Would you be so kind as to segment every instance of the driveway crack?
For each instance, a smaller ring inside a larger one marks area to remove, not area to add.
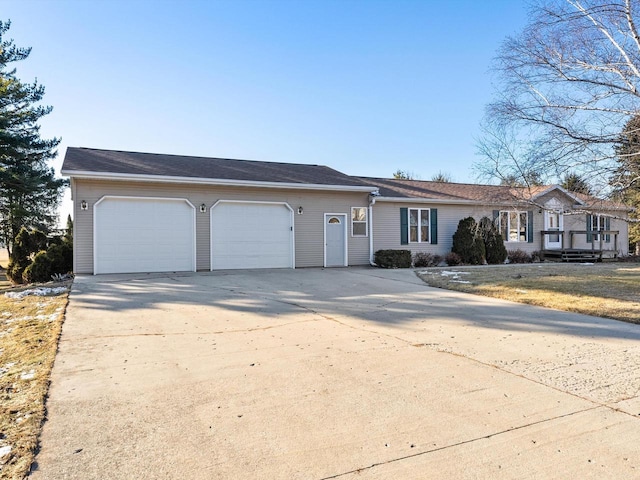
[[[352,474],[357,474],[381,466],[433,453],[488,439],[537,425],[595,410],[603,407],[599,405],[583,409],[544,419],[504,430],[478,437],[443,446],[412,454],[399,457],[382,462],[378,462],[367,466],[325,477],[320,478],[317,480],[329,480],[338,478]]]

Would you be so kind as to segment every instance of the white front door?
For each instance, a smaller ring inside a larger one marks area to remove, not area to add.
[[[558,231],[558,234],[549,234],[545,235],[545,249],[558,249],[562,248],[562,240],[563,214],[557,211],[545,210],[545,231]]]
[[[347,218],[347,214],[325,214],[324,228],[325,244],[325,259],[324,266],[328,267],[347,266],[347,227],[346,229]]]

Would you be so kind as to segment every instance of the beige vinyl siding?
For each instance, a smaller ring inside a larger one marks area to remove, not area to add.
[[[471,205],[458,205],[394,202],[377,202],[374,207],[374,252],[381,249],[407,249],[414,253],[421,252],[444,255],[451,251],[453,240],[453,236],[461,219],[471,216],[478,222],[483,216],[493,219],[493,210],[510,210],[506,207]],[[410,243],[405,245],[401,244],[400,231],[400,208],[437,208],[438,226],[438,244],[434,245],[429,243]],[[529,211],[534,210],[534,219],[533,243],[523,242],[504,242],[508,250],[520,249],[529,252],[540,249],[540,231],[543,225],[543,219],[542,214],[530,207],[523,207],[516,210]]]
[[[286,202],[294,211],[295,247],[295,267],[315,267],[324,265],[324,213],[343,213],[347,215],[348,241],[348,257],[349,265],[368,265],[369,255],[369,237],[351,237],[350,232],[351,207],[366,207],[368,203],[368,193],[328,191],[309,191],[266,188],[210,186],[206,185],[74,179],[74,210],[76,245],[74,256],[76,273],[93,273],[93,205],[104,196],[116,196],[184,198],[190,201],[196,208],[196,270],[210,270],[210,207],[220,200],[232,200]],[[84,199],[90,207],[84,211],[80,209],[80,203]],[[206,213],[200,213],[199,208],[202,203],[207,207]],[[302,215],[298,215],[297,210],[301,205],[304,211]]]

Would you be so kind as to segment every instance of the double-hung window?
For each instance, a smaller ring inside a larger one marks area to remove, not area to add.
[[[588,226],[592,232],[610,230],[610,218],[600,215],[590,215],[590,226],[588,223]],[[600,241],[600,234],[596,233],[593,233],[593,241]],[[604,242],[610,242],[610,235],[605,233],[604,238]]]
[[[505,242],[528,242],[528,213],[525,211],[499,211],[499,230]]]
[[[351,207],[351,217],[352,237],[366,237],[368,234],[368,220],[367,207]]]
[[[414,243],[426,243],[430,242],[430,209],[418,209],[408,208],[408,214],[409,242]]]

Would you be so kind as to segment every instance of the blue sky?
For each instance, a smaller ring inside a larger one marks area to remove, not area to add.
[[[475,182],[472,164],[477,160],[475,144],[484,107],[492,98],[490,63],[504,37],[518,32],[525,23],[526,3],[513,0],[333,1],[269,0],[255,1],[83,0],[3,0],[0,18],[13,21],[10,33],[17,45],[33,47],[30,58],[16,65],[20,79],[31,82],[36,77],[46,88],[45,102],[55,108],[42,122],[43,137],[61,136],[60,156],[53,164],[59,170],[66,146],[72,146],[329,165],[348,174],[389,177],[399,167],[427,180],[440,171],[449,172],[456,182]],[[64,217],[69,209],[68,197],[62,208]]]

